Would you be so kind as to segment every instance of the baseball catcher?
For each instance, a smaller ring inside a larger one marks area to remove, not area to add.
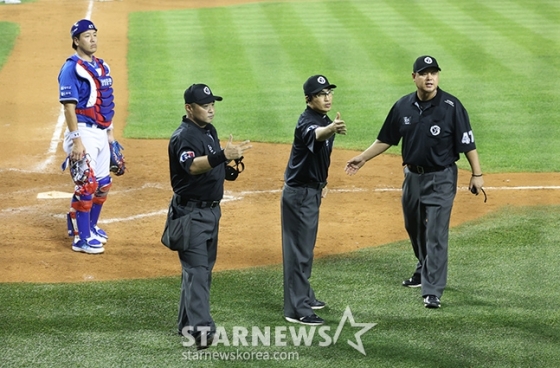
[[[116,175],[119,176],[124,174],[126,170],[125,159],[121,151],[125,149],[116,141],[110,142],[110,171]]]
[[[97,51],[98,41],[97,28],[90,19],[81,19],[72,25],[70,31],[71,45],[75,53],[67,58],[61,68],[58,76],[59,92],[59,100],[63,107],[67,128],[64,134],[63,149],[69,157],[68,163],[75,188],[70,204],[68,216],[68,235],[74,235],[71,250],[88,254],[102,254],[108,239],[108,234],[97,226],[101,211],[112,184],[112,179],[110,174],[111,150],[109,142],[113,141],[113,119],[115,112],[114,108],[113,81],[108,63],[94,55]],[[118,160],[117,167],[122,167],[124,160]],[[83,156],[87,153],[87,163],[83,160]],[[92,184],[94,178],[96,187]],[[83,180],[84,173],[87,179]]]

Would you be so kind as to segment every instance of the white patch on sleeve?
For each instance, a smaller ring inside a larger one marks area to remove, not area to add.
[[[192,151],[185,151],[181,153],[180,158],[180,162],[183,163],[187,161],[189,159],[194,159],[195,157],[195,153]]]

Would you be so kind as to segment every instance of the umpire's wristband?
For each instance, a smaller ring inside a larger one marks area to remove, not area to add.
[[[208,161],[211,167],[213,168],[227,161],[224,151],[225,150],[221,150],[220,152],[208,155]]]

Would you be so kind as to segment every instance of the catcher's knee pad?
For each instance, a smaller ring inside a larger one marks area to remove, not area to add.
[[[102,178],[101,178],[97,181],[98,185],[97,189],[93,198],[93,203],[98,204],[103,204],[105,201],[112,185],[112,181],[111,176],[107,176]]]
[[[82,212],[88,212],[90,211],[93,204],[92,197],[94,196],[90,195],[79,195],[75,194],[72,198],[71,206],[74,210]]]

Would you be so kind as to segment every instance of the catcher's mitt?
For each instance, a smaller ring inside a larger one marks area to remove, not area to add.
[[[124,174],[126,170],[125,159],[121,151],[121,150],[125,150],[116,140],[110,143],[110,171],[116,175],[119,176]]]

